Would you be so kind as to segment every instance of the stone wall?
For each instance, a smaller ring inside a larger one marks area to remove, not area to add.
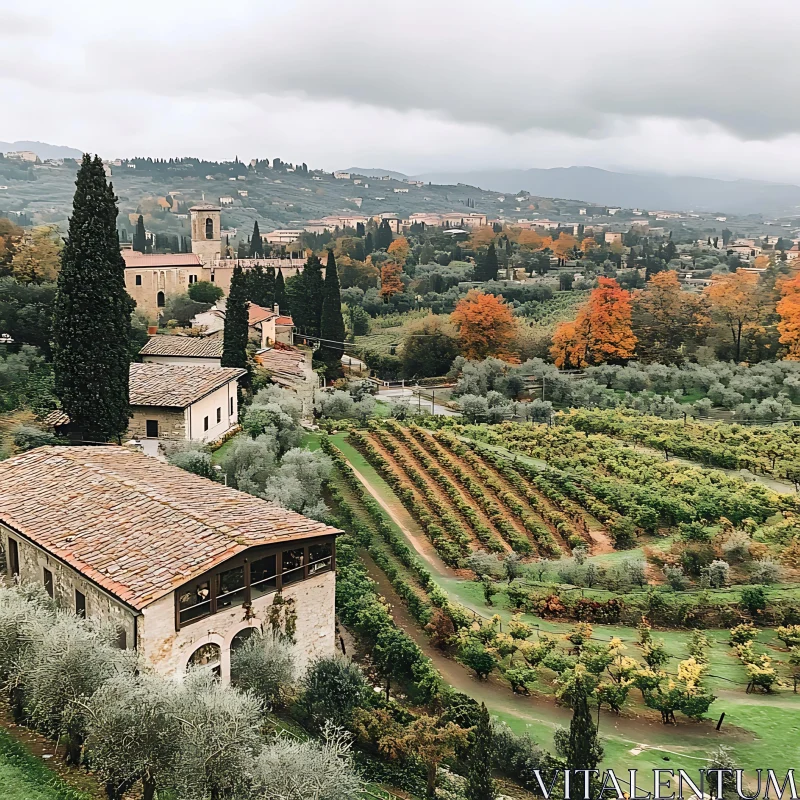
[[[181,440],[186,438],[186,415],[184,409],[171,409],[159,407],[132,406],[128,430],[128,437],[146,438],[146,420],[157,420],[159,425],[159,439]]]
[[[173,593],[144,608],[144,618],[139,629],[141,648],[147,662],[157,671],[163,674],[177,676],[184,673],[191,656],[196,650],[206,644],[213,643],[220,646],[222,679],[228,681],[230,676],[230,644],[236,634],[249,627],[261,628],[268,625],[268,611],[276,595],[272,594],[256,599],[252,604],[252,619],[247,619],[244,608],[238,606],[204,618],[175,631],[175,602]],[[282,595],[286,601],[293,600],[296,614],[296,656],[297,674],[301,675],[312,659],[324,655],[332,655],[335,650],[335,572],[327,572],[285,588]]]
[[[0,544],[7,565],[8,538],[12,536],[18,545],[21,581],[44,586],[44,569],[48,569],[53,576],[54,599],[59,606],[67,610],[75,612],[76,590],[82,593],[86,599],[86,616],[104,621],[119,631],[124,631],[126,647],[132,649],[135,645],[135,634],[136,628],[134,620],[138,613],[123,604],[88,580],[78,572],[21,537],[17,536],[11,531],[0,524]]]

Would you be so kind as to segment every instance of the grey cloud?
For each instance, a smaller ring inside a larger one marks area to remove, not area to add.
[[[88,56],[117,70],[120,80],[146,82],[152,91],[182,95],[214,89],[237,96],[281,94],[403,111],[418,109],[446,120],[491,126],[508,133],[542,129],[592,137],[608,136],[619,120],[663,117],[691,121],[707,120],[744,139],[770,139],[800,130],[800,106],[793,100],[800,80],[800,61],[789,44],[800,35],[800,15],[793,13],[795,0],[766,0],[754,18],[752,4],[727,0],[673,0],[665,4],[620,0],[610,3],[499,0],[490,4],[466,0],[455,14],[450,4],[408,0],[401,11],[392,4],[352,0],[334,5],[324,0],[300,0],[278,21],[265,6],[248,7],[254,18],[231,34],[237,45],[215,47],[200,79],[190,67],[164,80],[163,42],[125,41],[93,47]],[[170,45],[172,64],[191,64],[201,53],[193,36]]]

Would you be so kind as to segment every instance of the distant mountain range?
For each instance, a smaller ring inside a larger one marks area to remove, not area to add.
[[[4,153],[25,150],[34,152],[40,159],[67,158],[79,158],[83,155],[82,151],[71,147],[32,141],[27,141],[5,142],[0,141],[0,152]]]
[[[720,212],[745,215],[749,214],[784,215],[800,213],[800,186],[751,180],[724,180],[694,177],[674,177],[662,175],[620,173],[589,167],[568,167],[545,169],[518,169],[428,173],[414,177],[418,179],[446,185],[462,183],[490,190],[511,193],[525,190],[537,196],[579,200],[600,205],[658,210]]]

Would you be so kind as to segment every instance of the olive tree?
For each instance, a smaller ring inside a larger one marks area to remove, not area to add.
[[[180,798],[206,798],[210,800],[230,800],[248,797],[252,765],[262,746],[260,731],[263,709],[261,702],[254,695],[220,684],[210,672],[199,669],[188,674],[175,693],[171,711],[178,723],[178,749],[173,779]]]
[[[261,700],[265,708],[269,709],[282,703],[294,680],[295,664],[293,649],[290,643],[272,633],[262,634],[257,632],[233,652],[231,658],[231,682],[238,688],[252,693]]]
[[[353,768],[349,735],[340,729],[329,724],[324,727],[322,742],[312,741],[302,742],[283,737],[263,748],[256,760],[253,770],[252,800],[348,800],[356,800],[361,797],[362,782]]]
[[[27,633],[31,641],[15,664],[15,682],[22,687],[26,713],[33,727],[54,738],[65,736],[67,740],[66,761],[72,764],[79,765],[88,722],[88,701],[99,688],[113,676],[122,672],[132,673],[135,663],[133,653],[116,647],[116,633],[112,630],[82,619],[71,613],[59,612],[53,620],[48,617],[30,622]]]
[[[107,794],[110,800],[118,800],[140,780],[143,800],[153,800],[157,791],[171,785],[178,752],[179,722],[172,712],[178,685],[159,676],[144,673],[140,675],[123,674],[115,676],[100,687],[89,702],[86,748],[87,757],[92,767],[105,781]]]

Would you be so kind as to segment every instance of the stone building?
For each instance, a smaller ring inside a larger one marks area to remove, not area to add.
[[[222,258],[221,224],[220,207],[208,204],[201,204],[190,208],[192,252],[173,254],[145,254],[126,249],[121,252],[125,263],[125,288],[137,304],[137,309],[151,320],[157,320],[170,295],[185,294],[192,283],[199,281],[211,282],[220,287],[227,296],[233,270],[237,263],[247,270],[258,264],[280,270],[285,281],[301,272],[304,266],[304,260],[292,257],[249,259],[232,259]]]
[[[115,626],[120,646],[138,650],[146,664],[161,674],[178,676],[190,666],[204,666],[229,680],[231,651],[256,630],[270,626],[270,610],[280,626],[294,627],[298,665],[301,669],[314,657],[332,654],[335,649],[335,536],[341,531],[249,495],[178,469],[122,447],[41,447],[0,462],[0,546],[5,577],[41,585],[61,607]]]
[[[221,439],[238,424],[237,380],[247,372],[243,369],[168,363],[132,363],[130,367],[130,396],[131,416],[128,431],[129,436],[141,439],[189,440],[211,442]]]

